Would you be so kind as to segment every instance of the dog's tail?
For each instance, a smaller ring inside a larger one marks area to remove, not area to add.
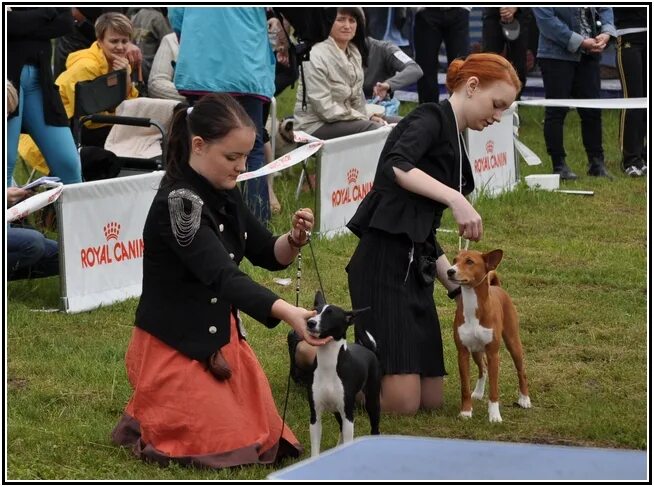
[[[501,287],[501,283],[498,275],[495,270],[491,270],[490,272],[489,270],[488,277],[489,285]]]
[[[354,319],[354,323],[355,343],[359,344],[372,351],[377,355],[377,345],[375,340],[371,333],[366,330],[360,319]],[[369,310],[370,307],[359,310],[353,311],[353,313],[358,314],[365,311]]]

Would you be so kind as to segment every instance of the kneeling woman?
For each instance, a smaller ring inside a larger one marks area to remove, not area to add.
[[[306,320],[315,313],[289,304],[249,278],[238,266],[244,256],[254,264],[272,270],[285,268],[293,261],[313,225],[313,213],[305,208],[293,214],[291,231],[281,236],[273,236],[248,210],[236,185],[236,177],[245,170],[246,159],[255,141],[255,126],[238,102],[226,94],[210,94],[200,99],[192,109],[182,109],[175,114],[171,125],[166,172],[150,209],[144,228],[143,288],[136,314],[136,323],[126,356],[127,373],[134,392],[119,423],[112,434],[114,442],[131,447],[138,457],[166,464],[171,460],[186,464],[216,468],[255,463],[271,463],[286,455],[299,456],[301,446],[288,427],[284,426],[275,406],[268,381],[255,355],[247,343],[239,314],[241,310],[272,329],[282,319],[311,344],[320,345],[324,343],[304,334]]]

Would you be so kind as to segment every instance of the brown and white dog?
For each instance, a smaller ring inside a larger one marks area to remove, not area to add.
[[[488,412],[490,422],[501,422],[498,386],[500,341],[502,337],[517,369],[519,385],[518,405],[523,408],[531,408],[523,359],[523,351],[519,333],[519,323],[517,311],[509,295],[501,288],[499,279],[495,271],[503,256],[503,251],[498,249],[484,254],[476,251],[464,250],[460,251],[447,271],[448,279],[459,284],[461,288],[461,298],[458,302],[454,322],[454,338],[458,353],[458,362],[461,384],[461,417],[468,418],[472,416],[472,399],[482,400],[484,392],[487,376],[490,384]],[[471,394],[470,385],[469,356],[471,352],[479,371],[474,393]]]

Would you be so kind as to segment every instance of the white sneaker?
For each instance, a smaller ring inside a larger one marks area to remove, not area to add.
[[[643,176],[643,172],[635,166],[631,165],[625,169],[625,174],[631,177],[639,177]],[[645,165],[645,169],[646,171],[646,167]]]

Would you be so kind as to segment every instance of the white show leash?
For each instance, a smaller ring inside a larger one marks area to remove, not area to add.
[[[459,191],[462,195],[462,182],[463,178],[462,173],[462,145],[468,159],[469,161],[470,159],[465,142],[462,140],[463,136],[459,129],[458,125],[458,121],[455,114],[455,121],[457,134],[457,138],[459,153]],[[469,239],[465,239],[465,248],[462,244],[463,240],[464,240],[462,236],[459,236],[459,251],[463,249],[468,250],[469,244]]]

